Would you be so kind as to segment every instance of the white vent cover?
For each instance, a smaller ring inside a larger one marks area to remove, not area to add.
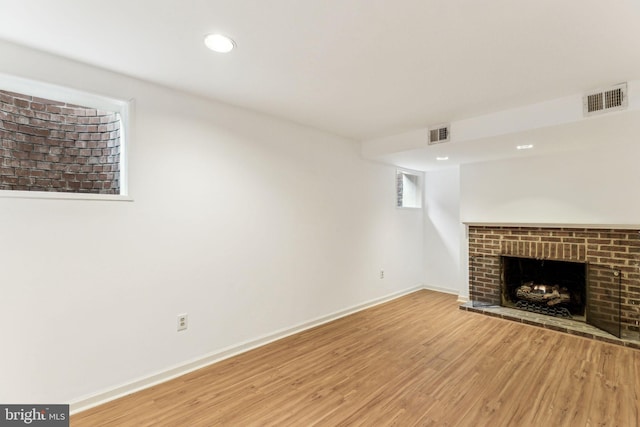
[[[585,94],[583,98],[583,112],[584,116],[588,116],[599,113],[626,109],[628,104],[627,89],[627,84],[623,83],[607,89],[594,91]]]
[[[448,124],[439,125],[434,127],[429,127],[429,145],[441,143],[449,141],[450,135],[450,130]]]

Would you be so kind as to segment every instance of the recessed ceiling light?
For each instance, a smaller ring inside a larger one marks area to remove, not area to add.
[[[439,161],[445,161],[449,159],[449,157],[447,156],[444,156],[440,157],[436,157],[436,160]]]
[[[533,144],[528,144],[524,145],[519,145],[516,147],[518,150],[522,150],[531,149],[534,147]]]
[[[212,50],[219,53],[227,53],[231,51],[235,46],[235,42],[228,37],[220,34],[210,34],[205,37],[204,42],[207,47]]]

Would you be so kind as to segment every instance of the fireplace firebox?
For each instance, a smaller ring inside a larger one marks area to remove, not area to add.
[[[552,316],[570,318],[584,321],[587,297],[586,292],[587,287],[588,267],[587,263],[581,262],[539,259],[527,257],[507,256],[500,256],[501,284],[501,305]]]

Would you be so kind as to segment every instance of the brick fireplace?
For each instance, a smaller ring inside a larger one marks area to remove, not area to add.
[[[587,273],[586,288],[586,322],[627,340],[640,340],[640,242],[640,229],[615,229],[469,225],[469,296],[472,304],[503,305],[503,266],[505,257],[517,257],[528,259],[584,263]]]

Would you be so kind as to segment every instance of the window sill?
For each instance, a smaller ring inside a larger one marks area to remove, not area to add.
[[[4,190],[0,190],[0,198],[11,198],[34,199],[48,199],[71,200],[83,200],[106,201],[122,201],[129,202],[135,200],[131,197],[126,195],[83,193],[48,192],[34,191],[24,191]]]

